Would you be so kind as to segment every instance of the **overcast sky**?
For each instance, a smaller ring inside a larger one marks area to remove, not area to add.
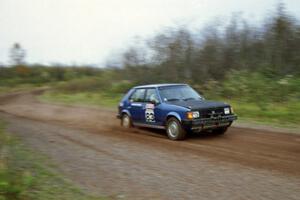
[[[18,42],[26,49],[27,53],[26,61],[30,63],[59,63],[96,64],[102,67],[108,55],[121,49],[133,41],[134,36],[138,35],[144,38],[148,37],[152,35],[163,28],[180,24],[186,24],[192,27],[200,27],[217,17],[228,18],[233,12],[242,12],[244,17],[255,23],[259,23],[272,11],[274,11],[279,0],[118,0],[8,0],[0,0],[0,63],[9,63],[9,49],[13,43]],[[300,17],[300,0],[282,0],[286,5],[287,10],[295,16]]]

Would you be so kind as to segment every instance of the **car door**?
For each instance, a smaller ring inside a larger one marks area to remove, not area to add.
[[[144,116],[144,109],[145,100],[144,102],[145,94],[146,89],[136,89],[132,94],[129,99],[129,105],[128,109],[131,115],[133,122],[137,122],[139,123],[143,122]]]
[[[159,97],[155,88],[150,88],[146,90],[145,100],[144,111],[144,115],[143,120],[146,124],[153,125],[161,125],[162,123],[160,119],[162,118],[158,115],[160,114],[159,109],[160,102]]]

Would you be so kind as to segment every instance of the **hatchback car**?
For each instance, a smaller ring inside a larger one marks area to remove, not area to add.
[[[148,127],[152,128],[165,129],[168,136],[171,140],[180,140],[184,139],[189,131],[200,132],[208,130],[220,134],[224,134],[228,128],[237,117],[234,113],[232,107],[228,104],[220,102],[206,100],[187,84],[157,84],[153,85],[145,85],[132,88],[123,98],[119,104],[117,117],[121,120],[121,125],[126,128],[134,126]]]

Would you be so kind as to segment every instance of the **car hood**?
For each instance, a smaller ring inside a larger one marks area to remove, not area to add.
[[[192,110],[204,110],[210,108],[215,108],[226,107],[230,105],[222,102],[211,101],[205,100],[189,100],[187,101],[178,101],[166,102],[169,104],[180,106],[188,108]]]

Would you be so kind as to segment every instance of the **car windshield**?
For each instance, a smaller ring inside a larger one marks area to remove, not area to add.
[[[190,87],[186,85],[181,85],[179,86],[168,86],[159,88],[159,92],[161,97],[163,101],[178,101],[182,100],[186,101],[191,100],[201,100],[203,99],[195,90]]]

